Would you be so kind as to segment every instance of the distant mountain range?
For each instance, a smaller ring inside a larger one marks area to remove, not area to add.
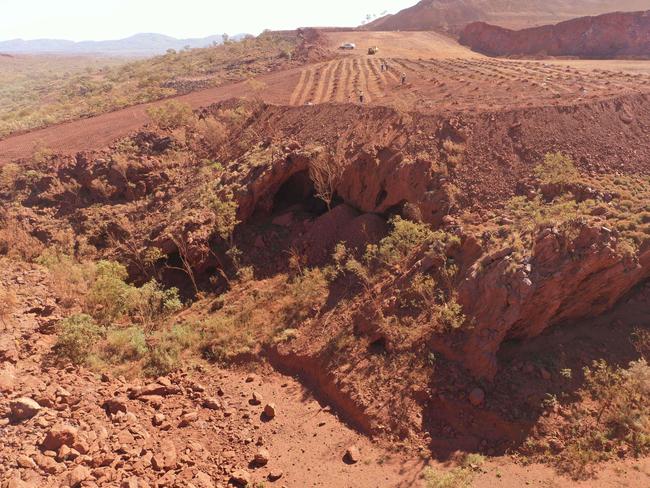
[[[58,54],[98,54],[122,56],[147,56],[165,53],[169,49],[181,50],[186,47],[195,48],[208,47],[215,43],[219,44],[223,43],[223,35],[217,35],[201,38],[179,39],[161,34],[147,33],[141,33],[124,39],[100,41],[86,41],[78,42],[56,39],[43,39],[29,40],[17,39],[5,41],[0,41],[0,53],[17,54],[47,53]],[[239,34],[230,38],[238,41],[246,34]]]

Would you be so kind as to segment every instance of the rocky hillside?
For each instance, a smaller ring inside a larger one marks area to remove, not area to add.
[[[650,57],[650,11],[627,13],[620,12],[593,17],[584,17],[557,24],[515,31],[482,22],[471,23],[462,31],[459,41],[476,51],[490,55],[530,55],[575,56],[591,58]]]
[[[457,32],[470,22],[483,21],[509,28],[518,29],[558,22],[578,17],[616,11],[634,11],[648,8],[648,3],[644,0],[578,0],[569,2],[562,0],[551,0],[543,2],[536,0],[422,0],[416,5],[392,15],[381,18],[365,26],[366,29],[381,31],[406,30],[446,30]]]

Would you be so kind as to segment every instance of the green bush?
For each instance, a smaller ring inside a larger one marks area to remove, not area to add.
[[[462,312],[462,306],[453,298],[452,298],[439,306],[436,312],[437,320],[439,327],[444,331],[451,331],[463,328],[467,322],[467,318]]]
[[[568,156],[560,152],[555,153],[547,153],[542,164],[538,165],[534,170],[535,176],[539,179],[542,184],[566,184],[575,183],[579,178],[579,173],[572,159]]]
[[[379,266],[392,266],[398,264],[417,248],[428,243],[427,251],[439,254],[444,253],[447,248],[460,242],[458,237],[450,235],[443,231],[433,231],[428,225],[407,220],[397,216],[389,220],[393,228],[389,235],[380,241],[378,245],[368,245],[364,258],[367,263]]]
[[[127,312],[128,299],[133,289],[124,281],[127,277],[127,271],[125,267],[119,263],[108,261],[99,261],[96,266],[96,270],[95,279],[86,298],[86,307],[90,314],[100,323],[104,325],[109,325]]]
[[[149,326],[156,320],[169,315],[182,309],[183,306],[178,294],[178,289],[174,288],[164,289],[162,285],[155,280],[151,280],[139,288],[131,287],[127,297],[125,306],[131,316],[137,321],[145,325]]]
[[[68,360],[77,365],[86,364],[92,355],[92,352],[95,345],[103,336],[103,329],[96,324],[91,316],[84,314],[77,314],[61,321],[59,325],[59,334],[54,349],[56,356],[62,360]]]
[[[141,328],[135,327],[130,327],[123,329],[114,329],[109,331],[106,336],[106,340],[102,352],[105,359],[110,362],[115,363],[124,363],[130,361],[135,361],[143,358],[148,352],[145,335]]]
[[[179,367],[179,359],[181,350],[179,346],[171,343],[162,343],[156,345],[150,349],[144,369],[145,373],[150,376],[164,376],[178,369]]]

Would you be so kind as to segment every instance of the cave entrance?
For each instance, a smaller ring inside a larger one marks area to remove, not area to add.
[[[311,214],[320,215],[327,211],[327,207],[326,203],[315,195],[316,190],[307,170],[295,173],[286,181],[282,185],[274,196],[272,212],[274,214],[282,212],[289,208],[297,205],[301,206],[303,210]]]

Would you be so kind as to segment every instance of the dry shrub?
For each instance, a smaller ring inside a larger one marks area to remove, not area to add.
[[[147,114],[155,125],[162,130],[173,130],[181,128],[187,128],[192,127],[196,124],[196,119],[192,110],[188,105],[175,101],[171,101],[164,104],[150,107],[147,111]]]
[[[44,248],[43,244],[29,233],[18,220],[11,216],[4,216],[0,215],[0,255],[5,255],[10,258],[30,262],[40,255]]]
[[[644,359],[649,360],[650,358],[650,330],[640,328],[636,328],[632,335],[632,342],[634,346],[637,351]]]
[[[211,118],[203,120],[198,126],[198,131],[205,145],[212,156],[218,156],[228,136],[228,132],[226,126],[218,120]]]
[[[84,364],[88,364],[93,355],[93,347],[101,338],[103,334],[103,330],[94,321],[90,316],[83,314],[78,314],[70,317],[62,321],[59,325],[59,333],[54,349],[56,356],[63,361],[68,361],[78,365]]]
[[[56,296],[61,300],[61,304],[65,307],[72,307],[77,304],[82,303],[93,280],[95,270],[93,265],[89,263],[85,264],[80,263],[73,258],[65,254],[52,250],[47,250],[38,258],[37,262],[48,269],[50,274],[50,285]]]
[[[12,191],[20,174],[20,168],[18,164],[12,163],[8,163],[0,167],[0,190],[8,191]]]

